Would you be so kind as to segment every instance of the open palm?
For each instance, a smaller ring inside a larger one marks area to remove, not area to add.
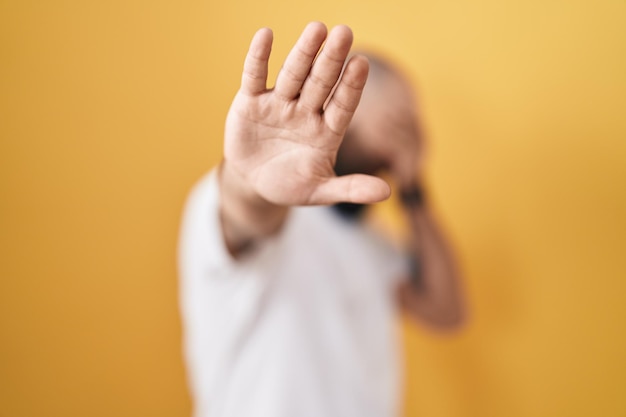
[[[362,203],[381,201],[389,196],[389,187],[382,179],[360,174],[336,177],[333,169],[338,149],[357,105],[367,78],[368,64],[364,57],[355,56],[344,66],[352,41],[352,33],[347,26],[337,26],[327,35],[326,27],[320,23],[311,23],[305,29],[284,63],[273,89],[267,89],[268,63],[272,41],[272,32],[268,29],[260,29],[253,38],[244,66],[241,87],[233,102],[227,118],[225,138],[225,161],[246,183],[254,193],[269,202],[283,206],[298,205],[330,204],[342,201]]]

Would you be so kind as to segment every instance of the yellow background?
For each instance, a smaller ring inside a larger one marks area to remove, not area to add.
[[[224,117],[239,80],[240,69],[249,39],[257,27],[268,26],[275,30],[273,73],[302,27],[311,19],[352,25],[358,44],[382,48],[403,63],[419,88],[430,144],[428,176],[432,199],[456,244],[464,268],[471,311],[470,325],[458,335],[436,336],[420,328],[406,328],[407,371],[406,416],[626,416],[626,113],[626,3],[621,0],[579,1],[453,1],[258,1],[0,1],[0,417],[60,416],[188,416],[191,408],[181,358],[175,259],[179,215],[186,191],[201,174],[220,159]]]

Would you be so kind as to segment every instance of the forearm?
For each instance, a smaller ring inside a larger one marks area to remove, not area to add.
[[[250,247],[254,242],[262,239],[278,231],[286,218],[288,207],[273,204],[265,200],[255,193],[238,172],[230,167],[227,161],[222,161],[218,173],[220,192],[220,216],[224,238],[227,246],[231,254],[236,257]]]
[[[406,287],[405,298],[409,299],[408,305],[411,313],[430,324],[440,327],[455,327],[463,322],[465,314],[464,302],[460,286],[460,274],[454,254],[431,211],[422,201],[415,204],[404,204],[404,209],[410,226],[411,236],[409,245],[410,255],[414,264],[409,283]]]

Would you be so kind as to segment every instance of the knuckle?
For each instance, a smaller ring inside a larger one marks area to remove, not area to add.
[[[334,80],[330,79],[327,78],[321,75],[316,72],[312,72],[309,76],[309,80],[314,84],[325,89],[331,89],[334,85],[335,84]]]

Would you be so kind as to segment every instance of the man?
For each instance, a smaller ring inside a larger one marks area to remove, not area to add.
[[[398,72],[381,60],[373,60],[372,73],[358,111],[359,101],[368,77],[368,60],[359,54],[348,58],[353,36],[348,26],[336,26],[328,35],[325,25],[313,22],[306,27],[284,63],[273,89],[267,89],[267,67],[273,35],[269,29],[260,29],[253,38],[244,65],[241,87],[234,100],[226,121],[224,161],[194,188],[185,211],[180,242],[181,298],[185,330],[186,355],[197,416],[314,417],[390,417],[398,414],[401,391],[395,331],[397,306],[426,323],[439,328],[457,327],[464,317],[455,260],[424,201],[420,185],[421,136],[414,102],[407,83]],[[371,174],[386,170],[397,185],[413,239],[406,254],[400,254],[359,220],[360,206],[389,198],[390,185]]]

